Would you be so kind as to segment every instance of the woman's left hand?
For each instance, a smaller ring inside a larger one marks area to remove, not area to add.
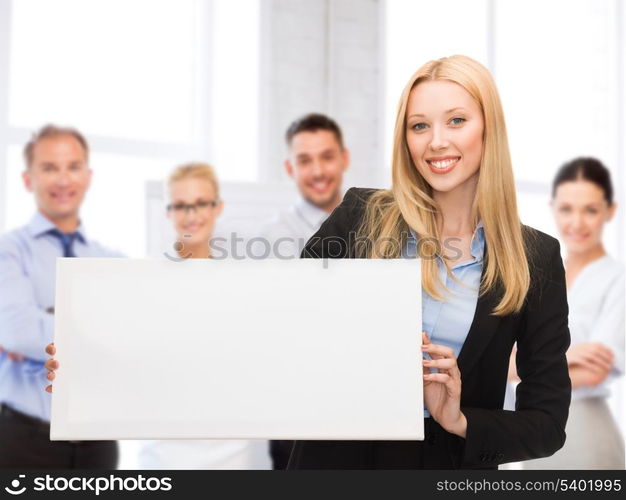
[[[454,352],[451,348],[431,343],[426,333],[422,333],[422,352],[430,355],[431,359],[423,359],[424,397],[425,404],[432,417],[447,431],[465,438],[467,426],[467,421],[460,408],[461,392],[461,375]],[[439,373],[431,373],[431,369],[437,369]]]

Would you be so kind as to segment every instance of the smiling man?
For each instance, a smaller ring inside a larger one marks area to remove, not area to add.
[[[295,120],[287,129],[286,136],[288,156],[284,162],[285,171],[295,182],[301,197],[299,201],[289,209],[279,214],[261,228],[261,236],[271,245],[271,255],[278,258],[297,258],[306,242],[319,228],[323,222],[342,200],[342,185],[343,175],[350,163],[349,151],[344,145],[341,130],[335,121],[325,115],[312,113]]]
[[[88,238],[79,217],[79,209],[90,184],[92,172],[88,164],[88,143],[77,130],[48,125],[35,134],[24,150],[26,168],[23,174],[24,186],[34,195],[37,211],[28,224],[0,237],[0,467],[26,468],[31,467],[68,469],[73,468],[115,468],[117,460],[117,444],[113,442],[53,442],[49,441],[50,396],[43,391],[48,382],[43,364],[46,359],[44,348],[53,338],[56,258],[61,257],[121,257]]]

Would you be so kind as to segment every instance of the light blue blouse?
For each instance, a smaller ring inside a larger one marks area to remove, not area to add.
[[[429,336],[432,343],[446,346],[452,348],[457,358],[465,341],[473,320],[477,303],[482,271],[485,239],[482,221],[479,221],[470,244],[471,259],[454,265],[451,269],[452,274],[461,282],[459,284],[447,275],[445,263],[441,256],[437,256],[439,275],[447,289],[444,294],[444,302],[435,299],[422,290],[422,328]],[[413,258],[417,256],[417,244],[418,238],[412,229],[404,249],[404,258]],[[424,417],[430,417],[429,412],[424,408]]]

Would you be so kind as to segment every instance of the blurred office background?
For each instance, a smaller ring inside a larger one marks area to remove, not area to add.
[[[552,176],[564,161],[579,155],[598,157],[611,169],[617,193],[618,213],[604,235],[608,252],[624,263],[626,163],[626,2],[619,0],[438,0],[96,0],[1,0],[0,5],[0,231],[24,224],[34,211],[33,201],[21,186],[22,148],[33,130],[48,122],[74,126],[87,134],[92,148],[93,183],[82,214],[91,236],[136,258],[153,252],[162,209],[158,187],[174,165],[191,160],[211,161],[225,187],[225,200],[276,198],[278,206],[294,194],[283,168],[284,131],[292,119],[305,112],[318,111],[334,116],[343,128],[353,161],[344,186],[389,187],[391,137],[397,99],[407,79],[424,61],[461,52],[479,60],[493,72],[504,102],[523,222],[556,236],[548,205]],[[626,410],[621,381],[610,403],[625,432]]]

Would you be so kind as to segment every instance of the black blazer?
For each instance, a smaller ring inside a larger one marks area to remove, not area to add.
[[[564,270],[557,239],[523,225],[531,276],[531,286],[521,313],[498,317],[490,314],[501,296],[501,290],[495,289],[479,297],[473,321],[457,360],[462,379],[461,409],[467,419],[466,439],[446,432],[431,418],[425,419],[425,441],[296,441],[288,468],[298,469],[345,468],[497,468],[498,464],[549,456],[562,447],[565,441],[565,428],[571,395],[571,386],[565,354],[570,342],[567,320],[568,310]],[[302,253],[302,258],[355,258],[354,236],[362,217],[366,200],[376,190],[351,188],[343,201],[308,242]],[[517,389],[516,411],[503,410],[509,360],[513,342],[517,342],[517,368],[521,381]]]

